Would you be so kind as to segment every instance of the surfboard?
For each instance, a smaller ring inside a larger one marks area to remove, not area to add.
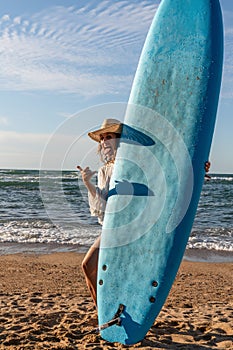
[[[219,0],[162,0],[151,25],[142,52],[134,80],[125,117],[124,124],[111,182],[102,232],[99,258],[97,298],[99,326],[117,317],[118,322],[110,327],[100,327],[102,338],[112,342],[119,342],[127,345],[137,343],[143,339],[158,315],[167,297],[181,262],[192,227],[204,179],[204,164],[209,155],[216,117],[221,81],[223,49],[223,41],[222,18]]]

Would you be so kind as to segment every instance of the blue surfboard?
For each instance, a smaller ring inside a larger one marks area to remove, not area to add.
[[[204,163],[208,159],[214,128],[221,82],[223,49],[223,35],[221,10],[218,0],[162,0],[151,26],[141,55],[130,96],[122,134],[111,181],[102,233],[99,260],[97,297],[99,325],[102,325],[116,317],[119,323],[105,329],[101,328],[101,337],[111,342],[119,342],[123,344],[133,344],[143,339],[159,313],[167,297],[181,262],[193,223],[204,179]]]

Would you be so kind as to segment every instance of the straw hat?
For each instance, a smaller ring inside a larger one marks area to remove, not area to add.
[[[114,133],[121,134],[122,129],[122,125],[120,121],[116,119],[105,119],[102,124],[101,128],[95,131],[87,133],[89,134],[87,135],[95,141],[100,142],[100,136],[104,133]]]

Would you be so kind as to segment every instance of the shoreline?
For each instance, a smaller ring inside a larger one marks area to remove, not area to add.
[[[5,350],[33,349],[37,350],[50,349],[122,349],[126,347],[117,343],[111,344],[101,339],[98,334],[84,334],[97,326],[97,313],[87,289],[81,269],[81,264],[84,254],[75,252],[39,254],[24,254],[0,255],[0,263],[2,267],[0,274],[0,349]],[[144,349],[184,349],[188,350],[207,349],[231,349],[233,345],[233,300],[232,296],[233,274],[233,263],[223,263],[182,261],[180,268],[167,300],[155,322],[143,341],[130,347]]]
[[[15,254],[37,254],[42,255],[46,254],[67,253],[71,252],[81,254],[88,252],[89,246],[70,244],[41,243],[0,243],[0,256],[10,255]],[[233,263],[233,252],[229,251],[222,251],[203,249],[186,249],[183,259],[184,261],[215,263]]]

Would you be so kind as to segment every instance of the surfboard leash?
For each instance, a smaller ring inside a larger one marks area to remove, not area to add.
[[[116,313],[113,318],[109,321],[90,331],[83,333],[82,332],[82,336],[85,336],[91,334],[97,334],[101,331],[114,325],[121,326],[121,319],[120,317],[124,310],[125,306],[122,304],[120,304],[118,309]]]

